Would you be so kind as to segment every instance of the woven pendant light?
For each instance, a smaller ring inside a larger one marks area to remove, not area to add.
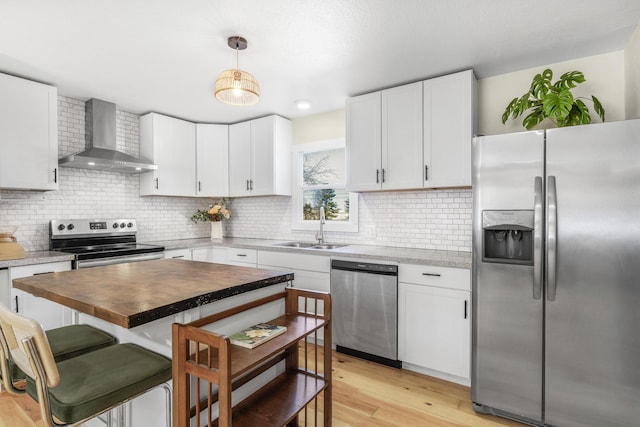
[[[254,105],[259,101],[260,91],[259,84],[252,74],[238,68],[238,51],[243,50],[247,48],[247,42],[244,38],[237,36],[228,37],[228,46],[236,50],[236,68],[222,71],[217,78],[215,84],[215,96],[219,101],[229,105],[242,106],[247,106]]]

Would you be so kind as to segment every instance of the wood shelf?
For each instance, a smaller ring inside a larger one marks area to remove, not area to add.
[[[285,349],[297,344],[302,339],[311,334],[316,330],[325,326],[325,319],[292,314],[288,314],[266,322],[272,324],[287,327],[287,331],[276,337],[252,349],[246,348],[231,344],[231,378],[233,379],[251,370]],[[219,363],[217,351],[211,352],[211,366],[218,366]],[[209,349],[204,349],[200,351],[200,360],[204,360],[208,357]],[[191,355],[191,361],[195,360],[195,356]]]
[[[233,427],[269,427],[286,425],[294,419],[300,410],[307,405],[326,388],[327,382],[320,378],[316,378],[303,373],[288,371],[276,378],[238,405],[233,408]],[[214,426],[219,425],[214,422]]]
[[[318,332],[322,331],[324,348],[331,348],[331,301],[329,293],[287,288],[283,293],[266,297],[184,325],[173,324],[173,345],[174,427],[190,427],[194,417],[200,419],[204,412],[210,419],[212,403],[218,402],[219,414],[218,419],[206,421],[206,427],[260,426],[271,427],[297,425],[297,415],[323,392],[323,407],[319,418],[317,404],[312,407],[324,427],[331,427],[331,351],[318,351]],[[249,349],[230,344],[229,338],[201,327],[279,299],[285,299],[285,314],[269,321],[274,324],[288,327],[286,332],[253,349]],[[274,378],[266,385],[257,389],[247,398],[232,407],[231,392],[249,382],[272,367],[284,361],[285,371]],[[313,342],[305,341],[312,334],[314,338]],[[312,313],[307,310],[309,306],[315,307]],[[322,360],[318,360],[318,353],[323,353]],[[304,369],[299,368],[302,357]]]

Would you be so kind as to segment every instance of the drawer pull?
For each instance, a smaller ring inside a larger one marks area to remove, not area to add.
[[[54,271],[50,271],[48,272],[44,272],[36,273],[32,274],[35,276],[36,275],[40,275],[45,274],[54,273]]]
[[[236,256],[241,257],[245,257],[248,255],[244,254],[236,254]]]
[[[186,257],[183,255],[179,255],[177,256],[173,256],[172,259],[177,259]]]
[[[439,277],[442,275],[438,273],[422,273],[423,276],[430,276]]]

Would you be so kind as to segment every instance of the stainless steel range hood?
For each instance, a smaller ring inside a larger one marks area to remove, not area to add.
[[[59,166],[124,173],[139,173],[158,169],[157,166],[144,159],[140,159],[117,150],[116,145],[116,104],[92,98],[85,103],[85,150],[59,159]]]

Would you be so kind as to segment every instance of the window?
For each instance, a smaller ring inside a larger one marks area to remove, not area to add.
[[[293,198],[294,202],[292,228],[298,230],[318,230],[319,224],[320,206],[324,206],[325,214],[325,231],[345,231],[358,232],[357,193],[349,193],[346,188],[346,173],[345,144],[343,139],[295,145],[293,158],[294,178]]]

